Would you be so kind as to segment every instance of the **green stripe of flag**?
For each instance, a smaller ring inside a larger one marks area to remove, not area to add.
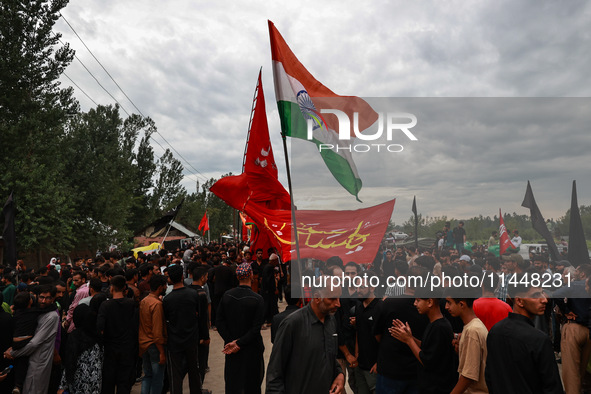
[[[336,179],[340,185],[346,189],[351,194],[357,197],[362,186],[362,182],[360,178],[356,176],[348,160],[333,150],[323,149],[320,154],[331,173]],[[281,121],[282,130],[286,136],[297,138],[308,141],[307,136],[307,123],[303,116],[298,104],[287,101],[278,101],[278,108]],[[322,142],[316,139],[311,140],[319,147],[321,143],[328,143],[325,141]]]

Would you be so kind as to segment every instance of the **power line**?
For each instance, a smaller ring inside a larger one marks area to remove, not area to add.
[[[76,59],[92,77],[103,90],[114,100],[127,115],[129,118],[130,114],[115,97],[104,87],[96,77],[88,68],[79,58],[75,53],[74,56]],[[61,44],[65,46],[65,43],[58,38]]]
[[[69,22],[67,20],[60,11],[60,16],[66,23],[74,33],[88,51],[91,55],[120,90],[128,100],[134,107],[139,113],[142,117],[146,118],[141,111],[124,91],[107,70],[90,49],[85,43]]]
[[[64,72],[63,71],[63,75],[71,81],[87,98],[95,104],[95,106],[98,106],[98,104],[79,86]]]
[[[76,59],[80,62],[85,69],[93,78],[106,93],[113,99],[128,116],[130,116],[129,112],[122,106],[119,102],[98,80],[80,59],[75,55],[74,55]],[[82,89],[64,72],[63,74],[84,94],[97,106],[99,105]],[[150,139],[155,142],[165,153],[167,149],[154,138]],[[197,175],[190,172],[188,172],[187,177],[193,176],[195,177],[194,181],[199,182]],[[207,178],[201,174],[203,177],[203,181],[206,182]],[[66,45],[62,41],[58,39],[62,45]],[[164,139],[159,133],[158,133],[160,137]],[[161,155],[158,159],[162,159]],[[145,116],[141,115],[145,118]],[[187,160],[183,158],[185,161]]]
[[[80,36],[73,27],[60,12],[60,16],[66,23],[74,33],[88,51],[105,72],[113,82],[142,117],[146,117],[142,112],[137,106],[125,92],[90,49],[85,43]],[[201,175],[204,181],[208,180],[206,176],[197,169],[183,156],[174,147],[156,128],[155,133],[159,135],[170,148],[192,169],[198,174]],[[128,116],[130,115],[119,102],[108,92],[107,92],[121,107]],[[99,83],[99,84],[106,92],[106,89]],[[81,63],[86,68],[82,62],[76,57]],[[90,74],[96,79],[89,70]],[[158,143],[161,147],[163,146]]]

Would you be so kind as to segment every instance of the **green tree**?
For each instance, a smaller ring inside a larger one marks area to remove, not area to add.
[[[132,159],[133,167],[133,175],[132,188],[133,202],[130,213],[129,226],[132,231],[136,231],[142,228],[155,218],[156,212],[150,204],[150,193],[154,183],[153,177],[156,170],[156,166],[153,149],[150,143],[151,136],[157,129],[152,119],[141,117],[133,115],[124,121],[124,128],[127,142],[134,145],[142,129],[144,134],[139,142],[137,150]]]
[[[208,190],[217,180],[212,178],[201,185],[197,184],[196,192],[190,194],[186,199],[182,209],[177,218],[178,221],[194,231],[196,231],[200,221],[207,209],[212,240],[218,239],[222,233],[230,234],[235,213],[233,208],[229,207],[225,202]],[[221,177],[232,175],[231,173]]]
[[[134,204],[136,176],[134,145],[139,131],[125,123],[133,123],[134,119],[122,121],[117,106],[99,106],[86,113],[82,113],[72,119],[69,125],[65,144],[68,148],[68,154],[64,156],[69,173],[68,179],[71,183],[71,189],[76,191],[72,195],[76,208],[75,229],[78,241],[77,247],[105,250],[110,244],[118,244],[132,236],[129,222]]]
[[[591,206],[580,205],[579,209],[583,226],[583,231],[586,237],[587,241],[591,241]],[[570,207],[562,218],[557,221],[556,228],[555,232],[565,236],[569,235],[570,221]]]
[[[448,220],[446,216],[440,217],[428,217],[430,216],[423,217],[420,213],[417,215],[418,219],[418,237],[436,238],[436,234],[443,229],[443,227]],[[414,234],[415,230],[414,225],[415,222],[414,215],[411,215],[409,219],[403,223],[402,227],[404,232],[408,234]]]
[[[168,148],[158,161],[157,170],[157,177],[151,198],[151,206],[157,211],[164,212],[180,202],[180,199],[186,195],[186,190],[180,183],[183,178],[182,172],[183,167],[179,160],[174,157]]]
[[[74,245],[73,220],[74,215],[69,184],[65,179],[66,169],[60,157],[64,135],[64,128],[68,115],[78,112],[78,106],[71,88],[61,89],[58,80],[62,72],[72,60],[74,53],[67,44],[63,45],[59,42],[60,35],[52,33],[52,29],[59,16],[59,11],[67,4],[68,0],[34,1],[3,0],[0,4],[0,134],[1,138],[0,147],[0,199],[8,195],[14,189],[17,212],[16,224],[17,244],[20,251],[66,251]]]
[[[125,119],[121,118],[118,105],[100,106],[73,117],[70,121],[65,145],[68,149],[65,158],[69,172],[68,179],[75,193],[72,198],[75,202],[77,216],[75,222],[75,229],[78,241],[77,248],[99,249],[103,250],[112,244],[121,245],[134,233],[151,222],[173,205],[177,205],[185,194],[185,190],[181,185],[183,167],[168,150],[156,163],[152,147],[149,145],[151,135],[157,130],[153,120],[134,114]],[[137,140],[143,131],[142,139]]]

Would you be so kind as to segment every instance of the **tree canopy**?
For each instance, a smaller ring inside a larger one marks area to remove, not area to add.
[[[59,78],[74,58],[74,51],[52,30],[68,0],[48,0],[26,1],[7,0],[0,3],[0,155],[0,198],[6,198],[13,190],[17,212],[16,221],[17,249],[21,252],[38,252],[67,253],[73,250],[104,250],[114,244],[125,249],[131,246],[132,235],[187,197],[181,217],[185,225],[194,230],[207,206],[212,226],[227,232],[233,214],[208,192],[208,188],[215,180],[211,180],[189,196],[181,184],[184,166],[168,149],[158,158],[149,142],[158,130],[153,120],[134,114],[123,119],[118,105],[100,105],[85,112],[81,111],[72,89],[60,87]]]

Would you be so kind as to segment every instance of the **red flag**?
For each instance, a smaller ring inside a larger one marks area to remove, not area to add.
[[[505,226],[502,214],[500,209],[499,208],[500,221],[499,234],[500,234],[499,238],[500,242],[499,241],[500,248],[499,252],[501,256],[502,255],[508,250],[506,249],[515,249],[515,247],[512,243],[507,232],[507,230]]]
[[[207,215],[207,211],[206,211],[198,227],[198,230],[202,230],[203,232],[204,233],[209,230],[209,224]]]
[[[375,257],[385,232],[395,204],[395,199],[376,206],[362,209],[346,211],[312,210],[298,210],[296,215],[300,253],[300,258],[314,258],[325,260],[333,256],[340,256],[345,262],[352,261],[363,264],[372,262]],[[291,254],[295,252],[295,241],[292,240],[291,211],[287,210],[272,210],[256,205],[247,204],[246,209],[247,213],[258,223],[262,224],[260,231],[264,230],[271,234],[281,245],[283,261],[292,260]]]
[[[234,176],[227,176],[220,179],[213,185],[210,187],[210,191],[220,198],[230,206],[235,209],[239,210],[243,210],[245,204],[248,199],[249,193],[247,182],[246,173]]]
[[[278,173],[269,135],[264,96],[261,78],[261,73],[259,73],[257,88],[257,95],[255,107],[248,139],[246,155],[244,161],[243,172],[247,174],[247,181],[250,192],[249,200],[257,202],[264,201],[270,201],[269,208],[276,209],[290,209],[291,200],[288,193],[278,180]]]
[[[242,211],[247,201],[258,203],[263,203],[270,209],[290,209],[290,196],[278,180],[277,168],[272,149],[269,134],[265,108],[264,97],[260,72],[257,87],[257,96],[249,134],[247,140],[247,146],[244,161],[243,174],[236,176],[231,176],[220,179],[209,190],[234,208]]]
[[[265,229],[260,229],[258,225],[254,224],[251,237],[251,251],[255,252],[259,248],[263,250],[263,258],[265,259],[269,257],[268,250],[272,247],[277,248],[275,249],[281,252],[282,248],[281,244],[273,234]]]

